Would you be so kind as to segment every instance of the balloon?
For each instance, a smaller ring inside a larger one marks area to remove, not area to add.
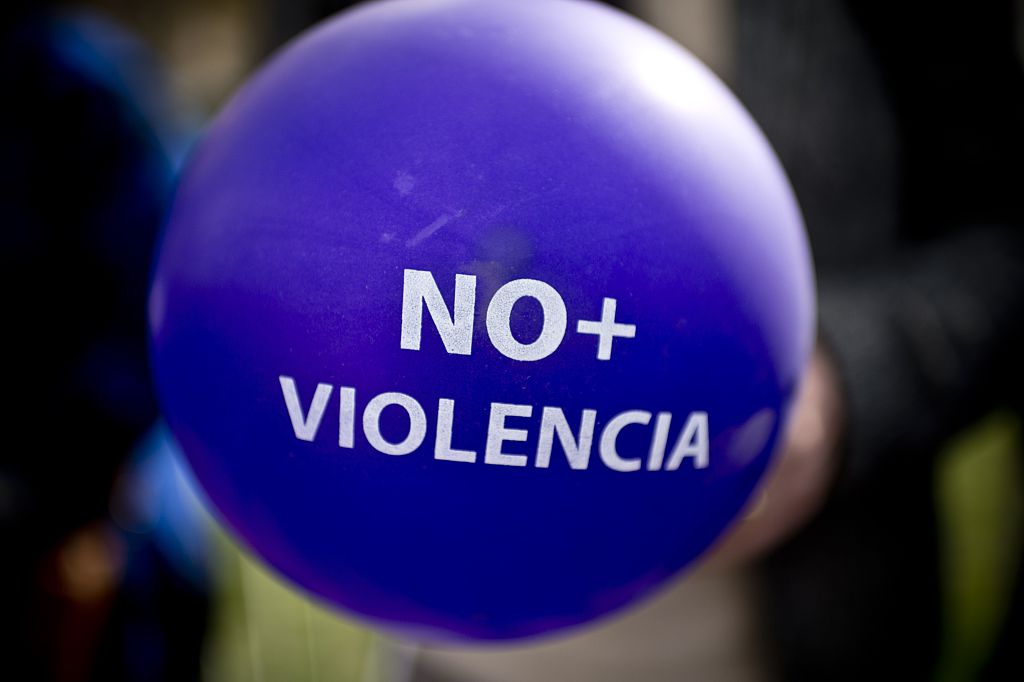
[[[391,0],[345,12],[295,40],[249,81],[212,124],[186,168],[166,227],[150,297],[153,362],[163,409],[202,487],[226,524],[266,563],[307,592],[405,636],[426,639],[510,639],[576,626],[645,596],[703,553],[741,511],[766,468],[813,341],[813,286],[809,254],[798,209],[781,167],[755,124],[728,90],[692,56],[656,31],[610,8],[576,1]]]

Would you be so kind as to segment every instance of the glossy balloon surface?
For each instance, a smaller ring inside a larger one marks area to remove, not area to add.
[[[163,408],[201,484],[228,527],[280,574],[324,600],[411,637],[500,639],[534,635],[583,623],[644,596],[704,552],[740,512],[766,467],[813,341],[813,282],[801,218],[784,173],[755,124],[725,87],[688,53],[652,29],[612,9],[573,0],[393,0],[346,12],[296,39],[250,80],[211,125],[183,175],[159,255],[150,300],[154,364]],[[403,293],[411,276],[421,288],[406,292],[422,317],[403,321]],[[614,320],[599,328],[602,316],[612,298]],[[432,281],[445,307],[429,301]]]

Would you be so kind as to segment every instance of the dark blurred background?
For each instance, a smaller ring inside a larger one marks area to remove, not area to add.
[[[886,3],[880,0],[627,0],[611,3],[659,27],[694,52],[729,84],[763,127],[791,177],[807,221],[820,282],[822,347],[836,370],[844,404],[836,479],[824,507],[810,524],[762,557],[737,568],[702,567],[648,604],[567,638],[498,650],[426,650],[394,642],[303,599],[242,554],[209,520],[156,410],[146,362],[145,303],[149,264],[177,171],[207,121],[263,59],[298,32],[352,3],[299,0],[101,0],[79,4],[11,2],[2,9],[3,282],[11,413],[0,468],[0,605],[0,680],[361,680],[365,681],[666,680],[1024,679],[1024,598],[1020,581],[1024,528],[1024,464],[1021,459],[1022,351],[1024,339],[1024,1]]]

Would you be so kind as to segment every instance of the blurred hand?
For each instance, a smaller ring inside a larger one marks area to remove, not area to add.
[[[712,568],[727,566],[752,559],[780,543],[806,524],[820,509],[830,489],[837,469],[839,444],[844,420],[844,410],[838,373],[827,353],[819,347],[815,351],[796,400],[781,450],[746,515],[727,534],[709,556],[706,565]]]

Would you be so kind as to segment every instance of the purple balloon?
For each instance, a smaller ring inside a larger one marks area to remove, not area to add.
[[[640,599],[703,553],[740,512],[765,470],[813,342],[813,284],[809,254],[798,209],[782,169],[756,125],[728,90],[686,51],[642,23],[607,7],[571,0],[391,0],[344,13],[298,38],[249,81],[212,125],[186,167],[163,239],[150,299],[154,367],[164,411],[200,482],[225,523],[267,564],[309,593],[411,638],[521,638],[576,625]]]

